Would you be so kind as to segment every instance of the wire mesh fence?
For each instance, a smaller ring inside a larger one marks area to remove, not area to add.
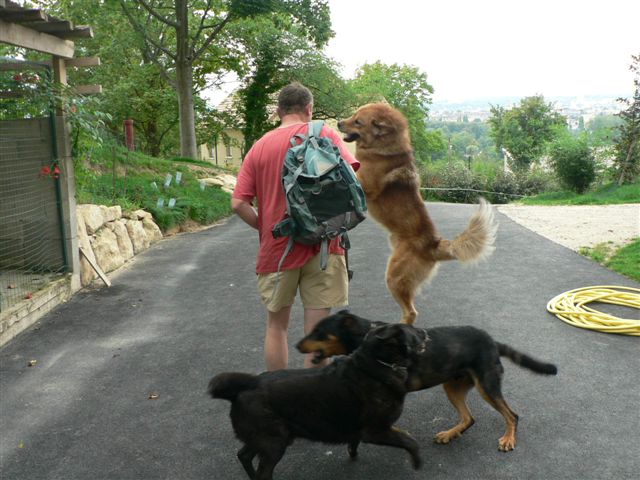
[[[0,312],[8,309],[23,300],[28,299],[38,290],[67,269],[62,239],[59,184],[60,168],[56,161],[55,146],[55,126],[50,95],[46,92],[49,73],[45,65],[12,59],[0,58]]]

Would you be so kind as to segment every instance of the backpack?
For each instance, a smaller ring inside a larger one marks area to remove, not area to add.
[[[347,232],[365,219],[367,210],[365,194],[351,166],[342,158],[338,147],[334,145],[330,138],[320,136],[324,121],[310,121],[308,128],[308,135],[298,134],[291,139],[291,147],[285,156],[282,174],[282,181],[286,198],[286,217],[273,228],[272,233],[274,237],[289,236],[289,242],[278,267],[278,272],[284,260],[296,242],[307,245],[321,244],[320,266],[324,271],[327,265],[329,240],[341,236],[341,245],[345,250],[349,279],[353,274],[348,268],[348,259],[347,252],[350,247]]]

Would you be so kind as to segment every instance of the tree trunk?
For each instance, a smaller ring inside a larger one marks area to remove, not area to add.
[[[179,111],[181,156],[196,159],[197,157],[197,150],[195,128],[192,74],[192,64],[177,64],[177,90]]]
[[[631,143],[629,148],[627,154],[626,158],[624,162],[621,166],[620,176],[618,182],[619,187],[624,184],[625,178],[627,171],[631,165],[631,159],[635,145],[638,139],[634,139]]]
[[[195,130],[195,118],[193,95],[193,61],[188,26],[188,2],[184,0],[176,0],[175,6],[178,25],[176,32],[177,47],[176,70],[176,89],[178,98],[179,112],[181,156],[196,159],[197,155],[197,150]]]

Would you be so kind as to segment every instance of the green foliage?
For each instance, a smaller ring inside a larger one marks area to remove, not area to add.
[[[490,133],[498,149],[506,149],[513,158],[513,168],[517,170],[526,170],[543,155],[547,143],[555,138],[559,127],[566,127],[566,118],[554,111],[553,104],[546,104],[542,95],[523,98],[518,105],[509,109],[499,106],[491,106]]]
[[[609,243],[602,243],[598,244],[593,247],[583,247],[578,251],[582,255],[588,257],[597,262],[621,274],[636,280],[640,280],[640,239],[636,239],[631,243],[617,250]]]
[[[455,161],[453,162],[441,163],[437,165],[424,166],[422,176],[424,180],[422,183],[424,187],[445,188],[449,190],[439,190],[431,191],[427,194],[433,198],[442,201],[458,203],[475,203],[480,194],[472,190],[482,190],[485,184],[484,178],[473,174],[462,161]]]
[[[636,240],[620,249],[606,261],[605,266],[621,274],[629,277],[637,281],[640,281],[640,239],[636,239]]]
[[[613,254],[614,250],[610,243],[600,243],[592,247],[581,247],[578,251],[579,254],[586,256],[597,262],[602,264]]]
[[[359,104],[380,101],[385,101],[402,112],[408,118],[410,134],[415,154],[418,161],[424,161],[430,159],[432,151],[433,139],[427,132],[427,121],[433,88],[427,81],[427,75],[414,66],[394,64],[390,65],[378,62],[361,66],[356,73],[356,77],[348,83],[351,89],[357,97]]]
[[[36,118],[48,116],[54,105],[55,98],[49,72],[37,66],[24,63],[23,68],[12,70],[0,70],[0,91],[3,95],[0,105],[0,120],[13,119]]]
[[[429,121],[429,129],[440,133],[445,140],[445,149],[432,155],[432,159],[440,159],[446,156],[454,156],[461,159],[465,158],[471,150],[473,159],[482,159],[486,161],[497,160],[501,157],[496,152],[495,145],[489,133],[489,123],[479,121],[469,122],[455,122]],[[452,147],[450,149],[446,148],[448,146]]]
[[[578,193],[582,193],[586,191],[595,179],[596,175],[595,162],[594,157],[589,144],[587,136],[583,134],[577,137],[570,135],[572,134],[562,132],[550,145],[549,150],[552,165],[561,183],[566,187]]]
[[[47,10],[50,14],[73,20],[77,24],[90,24],[95,36],[76,43],[76,56],[99,56],[102,64],[95,68],[68,69],[69,84],[99,84],[103,86],[103,94],[85,98],[77,106],[82,110],[87,108],[109,114],[112,120],[106,121],[102,136],[122,136],[123,123],[125,119],[134,119],[136,143],[137,148],[153,156],[165,155],[178,150],[178,105],[175,91],[152,60],[144,44],[129,23],[117,1],[99,2],[92,0],[55,0],[48,3]],[[78,140],[79,155],[85,152],[83,141]]]
[[[274,126],[269,109],[274,103],[275,93],[286,84],[294,80],[300,81],[314,91],[326,91],[328,81],[335,83],[339,77],[332,62],[316,50],[327,42],[332,34],[328,5],[324,2],[312,1],[291,1],[274,4],[274,10],[268,14],[249,18],[234,23],[229,29],[229,34],[244,46],[245,66],[248,74],[236,98],[236,106],[240,119],[232,117],[231,121],[241,124],[247,150],[255,141]],[[325,98],[315,98],[316,113],[323,105]]]
[[[216,187],[208,187],[202,190],[194,172],[188,168],[188,164],[202,165],[204,162],[178,160],[177,162],[150,157],[138,152],[130,152],[120,146],[103,144],[92,150],[92,156],[83,162],[77,162],[76,170],[77,198],[78,203],[96,203],[109,205],[118,204],[125,210],[145,209],[153,215],[156,222],[163,231],[191,220],[204,225],[209,224],[231,214],[230,195]],[[169,187],[164,187],[165,177],[170,172],[174,179]],[[180,171],[182,175],[181,184],[175,184],[175,171]],[[176,205],[172,208],[168,207],[169,198],[176,198]],[[164,207],[158,207],[158,198],[164,198]]]
[[[589,132],[591,142],[594,147],[602,147],[612,145],[617,136],[617,129],[622,123],[621,119],[616,115],[600,114],[596,116],[586,124],[586,131]]]
[[[443,161],[426,164],[421,167],[421,178],[422,186],[426,188],[424,196],[428,199],[451,202],[475,203],[480,195],[495,204],[507,203],[520,198],[525,195],[535,194],[549,188],[552,183],[550,176],[539,170],[518,173],[504,172],[500,163],[496,162],[474,162],[470,170],[467,163],[459,159],[450,161]],[[427,190],[432,187],[438,190]]]
[[[634,203],[640,203],[640,183],[628,184],[620,186],[615,183],[611,183],[582,194],[578,194],[572,191],[549,191],[525,198],[521,200],[523,204],[530,205],[596,205],[611,204]]]
[[[617,183],[621,184],[634,182],[640,173],[640,54],[632,57],[632,63],[629,68],[634,74],[634,94],[632,99],[618,99],[628,107],[618,114],[622,121],[622,124],[618,126],[618,137],[615,143],[616,155],[615,162],[619,178]]]

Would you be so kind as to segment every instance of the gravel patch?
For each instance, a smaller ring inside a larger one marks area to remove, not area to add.
[[[635,204],[568,206],[541,206],[501,205],[497,206],[498,211],[504,214],[517,223],[557,243],[576,251],[583,247],[592,247],[601,243],[608,243],[616,249],[629,243],[640,235],[640,204]]]

